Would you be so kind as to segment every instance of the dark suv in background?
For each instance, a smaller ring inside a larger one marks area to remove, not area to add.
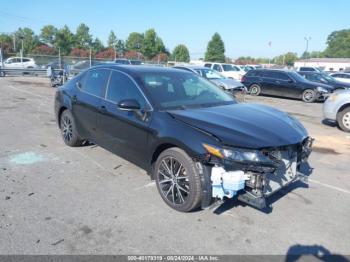
[[[259,70],[251,70],[242,78],[242,82],[248,89],[251,95],[258,95],[262,94],[286,97],[302,99],[305,102],[309,103],[318,100],[324,100],[329,94],[333,92],[333,87],[321,83],[317,83],[309,81],[297,73],[293,71],[281,70],[261,69]]]
[[[336,80],[335,78],[325,73],[319,72],[298,72],[299,74],[308,80],[314,82],[326,84],[333,87],[335,90],[348,89],[350,88],[350,83],[347,83]]]

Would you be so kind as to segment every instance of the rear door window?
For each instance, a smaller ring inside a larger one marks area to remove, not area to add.
[[[83,79],[81,89],[85,92],[98,97],[103,97],[103,93],[107,84],[110,73],[110,70],[106,69],[95,69],[87,72]]]

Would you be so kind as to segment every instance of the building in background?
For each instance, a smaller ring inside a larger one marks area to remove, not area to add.
[[[317,67],[325,71],[349,71],[350,69],[350,58],[312,58],[308,59],[304,59],[300,60],[294,62],[294,67]]]

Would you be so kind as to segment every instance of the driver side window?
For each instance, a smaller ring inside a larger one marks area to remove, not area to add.
[[[141,108],[145,108],[146,102],[143,96],[133,81],[126,75],[122,73],[116,71],[112,71],[112,73],[106,95],[106,99],[110,101],[115,103],[119,103],[121,100],[128,99],[135,99],[140,104]]]

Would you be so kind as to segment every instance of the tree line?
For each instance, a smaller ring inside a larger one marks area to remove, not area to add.
[[[178,61],[189,62],[190,58],[188,49],[185,45],[181,44],[175,47],[172,53],[168,51],[163,42],[154,29],[149,29],[143,33],[135,32],[130,33],[127,40],[119,39],[113,30],[110,31],[106,47],[98,37],[94,38],[90,32],[90,28],[82,22],[73,33],[67,25],[57,29],[54,25],[47,25],[42,27],[38,35],[31,29],[27,27],[23,28],[18,28],[18,30],[12,34],[0,33],[0,46],[5,54],[15,54],[20,52],[23,42],[23,50],[24,54],[52,55],[58,55],[59,53],[64,56],[88,57],[91,52],[94,57],[99,58],[113,59],[116,57],[123,57],[131,59],[142,59],[162,61],[163,62],[173,58],[177,59]]]
[[[57,29],[54,25],[47,25],[41,28],[39,35],[35,34],[33,30],[27,27],[19,29],[12,34],[0,33],[0,46],[5,54],[11,54],[18,53],[22,48],[22,42],[24,54],[53,55],[58,55],[58,53],[65,56],[88,57],[91,53],[96,58],[114,59],[116,57],[123,57],[131,59],[136,59],[155,60],[159,62],[164,62],[170,60],[180,62],[190,62],[190,56],[188,48],[183,44],[177,45],[171,53],[165,46],[164,42],[154,29],[149,29],[143,33],[137,32],[131,32],[125,40],[118,38],[113,30],[110,31],[106,47],[99,38],[93,37],[88,26],[82,22],[73,33],[67,25]],[[239,64],[255,64],[268,63],[292,65],[294,61],[300,58],[323,57],[331,57],[335,58],[344,57],[350,57],[350,29],[331,32],[326,41],[327,46],[324,51],[304,52],[301,57],[293,52],[288,52],[270,59],[269,58],[239,57],[235,62]],[[207,44],[207,48],[204,57],[204,61],[219,62],[225,62],[232,60],[225,56],[225,45],[220,35],[216,32]]]

